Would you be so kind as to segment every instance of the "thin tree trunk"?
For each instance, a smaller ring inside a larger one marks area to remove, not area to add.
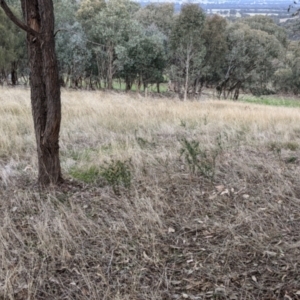
[[[144,83],[144,92],[146,99],[148,96],[148,83],[144,82],[143,85]]]
[[[189,76],[189,66],[190,62],[189,53],[187,54],[186,65],[185,83],[184,94],[184,99],[182,100],[186,101],[187,99],[188,88]]]
[[[94,90],[92,76],[92,72],[90,73],[89,82],[89,88],[90,90]]]
[[[139,74],[137,86],[137,90],[140,94],[141,88],[141,83],[142,85],[141,80],[141,78]]]
[[[100,54],[96,53],[96,60],[97,64],[98,76],[99,84],[98,88],[100,89],[102,88],[101,84],[101,80],[102,76],[101,77],[102,72],[101,72],[102,70],[101,65],[101,61],[99,57],[99,55]]]
[[[233,100],[238,100],[239,96],[240,86],[241,88],[241,82],[238,82],[235,88],[235,90]]]
[[[0,81],[0,85],[3,86],[5,78],[4,71],[5,70],[1,70]]]
[[[70,89],[70,77],[71,71],[69,67],[68,71],[65,83],[66,87],[69,87]]]
[[[126,92],[130,91],[132,86],[131,81],[129,76],[127,76],[125,80],[126,85],[126,89],[125,87]]]
[[[108,83],[108,88],[109,90],[113,89],[113,50],[111,46],[109,46],[108,53],[109,60],[108,67],[108,77],[107,75]]]
[[[5,69],[3,69],[3,72],[2,70],[4,81],[5,81],[7,85],[9,85],[8,76],[8,74],[7,74]]]
[[[14,87],[16,85],[18,80],[17,71],[17,62],[15,61],[11,63],[11,82]]]

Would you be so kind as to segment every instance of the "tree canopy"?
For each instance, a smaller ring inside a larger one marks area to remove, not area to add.
[[[198,97],[204,87],[215,87],[221,97],[238,99],[240,89],[257,94],[281,91],[280,78],[287,80],[289,73],[294,78],[297,73],[297,51],[291,50],[291,42],[285,28],[277,24],[269,17],[260,15],[234,20],[229,20],[217,15],[206,15],[199,5],[190,3],[183,5],[180,13],[176,14],[172,3],[152,3],[143,7],[136,2],[128,0],[81,0],[55,0],[54,5],[56,21],[55,36],[61,84],[66,87],[95,89],[99,88],[114,89],[117,82],[128,90],[134,87],[138,90],[145,89],[151,84],[157,85],[158,92],[162,82],[169,82],[169,90],[177,92],[182,99]],[[25,56],[22,45],[24,37],[16,27],[5,20],[5,16],[0,14],[1,40],[0,59],[1,81],[11,83],[17,71],[26,79],[26,69],[22,62]],[[287,92],[299,93],[293,84],[288,86]],[[18,11],[18,1],[12,0],[8,2]],[[299,6],[295,3],[294,10]]]

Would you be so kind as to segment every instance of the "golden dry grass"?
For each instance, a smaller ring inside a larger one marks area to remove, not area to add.
[[[300,230],[300,182],[299,178],[300,146],[300,109],[264,106],[203,99],[196,102],[183,102],[167,99],[145,99],[134,94],[126,95],[114,93],[64,91],[62,95],[63,113],[61,136],[61,159],[64,176],[68,181],[57,189],[39,190],[34,186],[37,165],[28,90],[14,89],[0,89],[0,182],[2,189],[0,193],[0,299],[201,299],[298,299],[300,294],[299,278]],[[132,178],[130,188],[122,186],[122,180],[116,182],[117,188],[103,175],[103,168],[112,172],[113,176],[117,177],[114,161],[125,165]],[[199,142],[201,151],[196,158],[195,172],[187,161],[183,140]],[[210,177],[199,167],[208,166],[214,174]],[[216,153],[216,162],[212,164],[212,153]]]

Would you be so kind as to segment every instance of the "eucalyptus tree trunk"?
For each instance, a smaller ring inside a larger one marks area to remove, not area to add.
[[[17,72],[17,61],[13,61],[11,64],[11,82],[12,86],[15,86],[16,85],[18,81]]]
[[[157,89],[157,93],[160,93],[160,83],[158,81],[156,84]]]
[[[189,62],[190,64],[189,58],[189,54],[186,61],[185,72],[185,78],[184,93],[184,99],[182,100],[186,101],[187,99],[188,88],[189,78]]]
[[[107,78],[108,83],[107,88],[110,90],[114,89],[113,88],[113,48],[111,44],[109,42],[108,51],[108,61]]]
[[[183,100],[185,101],[187,100],[189,85],[189,75],[190,71],[191,53],[191,45],[188,45],[187,48],[186,56],[185,67],[185,77],[184,92],[184,96]]]
[[[59,156],[59,135],[61,119],[61,105],[60,88],[58,68],[55,52],[53,4],[52,0],[21,0],[24,22],[15,17],[4,0],[0,0],[0,4],[9,18],[18,26],[27,32],[27,43],[29,58],[30,75],[31,97],[32,112],[37,146],[38,162],[38,183],[43,186],[51,184],[57,184],[62,181],[61,170]]]

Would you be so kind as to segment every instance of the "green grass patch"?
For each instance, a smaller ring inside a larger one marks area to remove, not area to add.
[[[300,101],[296,99],[285,99],[272,97],[244,97],[246,98],[241,98],[240,101],[248,103],[260,104],[265,105],[275,106],[294,107],[300,107]]]
[[[113,188],[113,191],[118,195],[120,186],[122,186],[127,189],[129,189],[131,185],[132,179],[132,174],[131,169],[132,165],[130,160],[123,161],[117,160],[116,161],[112,160],[111,162],[105,162],[103,166],[92,166],[86,169],[84,167],[82,168],[74,167],[70,170],[69,174],[74,178],[83,182],[88,183],[99,183],[102,181]]]
[[[85,169],[80,169],[75,167],[71,169],[69,173],[73,178],[77,179],[86,183],[93,183],[97,181],[101,175],[100,169],[94,166],[89,167],[91,168]]]
[[[295,151],[299,149],[299,145],[298,143],[293,141],[287,142],[282,143],[284,142],[273,141],[268,143],[268,149],[271,151],[281,151],[283,149],[293,151]]]

